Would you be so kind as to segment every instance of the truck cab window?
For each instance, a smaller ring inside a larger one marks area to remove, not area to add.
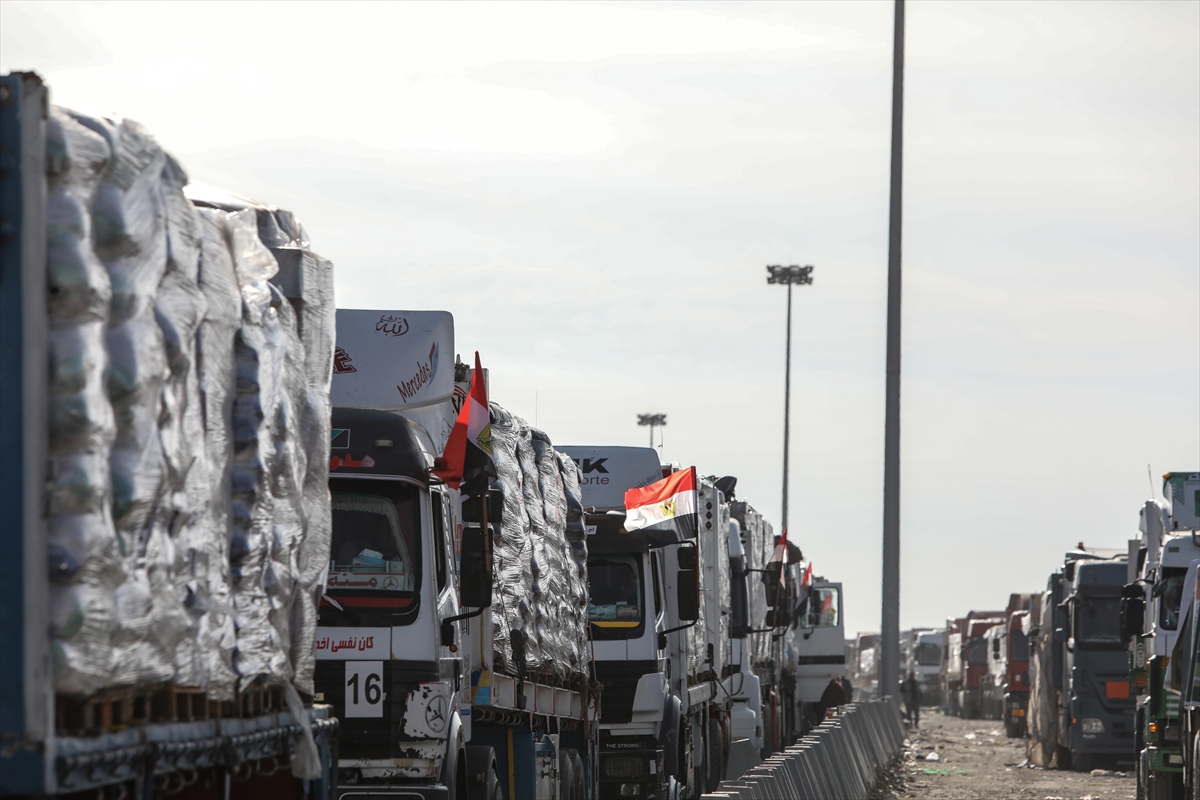
[[[660,585],[659,570],[660,562],[657,553],[651,553],[651,566],[654,600],[654,607],[656,616],[662,612],[662,606]]]
[[[437,591],[440,593],[445,587],[447,578],[446,547],[446,522],[444,496],[441,491],[432,491],[431,496],[431,513],[434,538],[433,544]]]
[[[419,584],[420,572],[417,533],[419,529],[419,497],[415,487],[405,485],[381,486],[381,482],[347,481],[332,492],[332,517],[331,566],[328,582],[330,590],[353,590],[415,592]]]
[[[1174,630],[1178,627],[1180,607],[1184,582],[1186,575],[1186,568],[1168,568],[1163,569],[1163,580],[1160,585],[1162,589],[1159,601],[1159,625],[1166,630]]]
[[[589,596],[589,620],[594,627],[611,635],[596,638],[633,638],[640,633],[643,623],[642,559],[637,555],[619,553],[588,556]]]
[[[1009,634],[1009,646],[1010,660],[1015,661],[1022,662],[1030,660],[1030,647],[1029,638],[1021,629],[1012,629]]]
[[[828,588],[815,588],[810,591],[806,606],[803,627],[810,628],[837,626],[840,612],[839,590],[833,586]]]
[[[923,666],[937,666],[941,663],[940,660],[942,649],[936,644],[929,642],[920,642],[915,649],[915,658],[918,665]]]
[[[1078,645],[1121,645],[1119,625],[1119,597],[1095,597],[1081,596],[1073,604],[1074,637]]]

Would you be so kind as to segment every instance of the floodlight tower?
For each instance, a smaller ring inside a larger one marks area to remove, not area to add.
[[[658,413],[656,414],[638,414],[638,426],[650,426],[650,447],[654,448],[654,428],[666,425],[666,413]]]
[[[786,364],[785,371],[785,407],[783,457],[782,502],[782,514],[781,527],[785,532],[788,528],[788,493],[789,471],[790,413],[790,376],[792,309],[792,285],[808,285],[812,283],[813,266],[783,265],[767,265],[768,277],[767,284],[782,284],[787,286]]]

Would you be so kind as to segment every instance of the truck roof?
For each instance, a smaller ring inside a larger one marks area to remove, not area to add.
[[[1002,625],[1004,620],[1001,616],[996,618],[971,620],[969,628],[969,638],[975,638],[982,635],[989,629],[998,625]]]
[[[601,512],[613,510],[625,511],[624,498],[626,490],[645,486],[663,479],[662,470],[657,451],[647,447],[576,445],[569,445],[555,448],[572,458],[580,467],[582,500],[585,507],[591,507]]]
[[[1127,578],[1127,566],[1125,561],[1110,560],[1108,561],[1089,561],[1079,562],[1076,566],[1073,587],[1077,590],[1118,589],[1126,584]]]
[[[347,476],[396,477],[408,479],[427,486],[429,479],[430,456],[421,446],[409,421],[402,416],[391,412],[363,409],[333,408],[332,415],[330,462],[330,475],[334,478]]]

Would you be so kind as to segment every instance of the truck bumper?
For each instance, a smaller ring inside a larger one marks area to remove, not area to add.
[[[1004,695],[1004,703],[1003,720],[1006,725],[1018,724],[1024,724],[1027,712],[1029,693],[1025,692],[1011,692]]]
[[[1153,774],[1159,772],[1175,772],[1182,773],[1184,768],[1183,758],[1178,748],[1167,748],[1152,746],[1147,748],[1147,758],[1149,772]]]
[[[405,785],[361,784],[361,785],[337,787],[334,800],[450,800],[448,788],[440,785]]]

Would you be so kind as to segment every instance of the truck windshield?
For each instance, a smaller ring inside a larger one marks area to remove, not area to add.
[[[346,481],[338,486],[353,491],[332,491],[332,520],[331,567],[328,579],[329,590],[416,592],[420,582],[419,541],[419,494],[417,488],[406,484],[386,484],[376,481]]]
[[[1021,661],[1026,662],[1030,660],[1030,649],[1028,636],[1019,628],[1015,628],[1009,630],[1009,646],[1010,650],[1009,657],[1009,661]]]
[[[1179,614],[1184,581],[1186,576],[1186,569],[1178,568],[1164,568],[1161,586],[1161,595],[1159,617],[1159,625],[1166,630],[1175,630],[1179,622]],[[1156,586],[1156,592],[1160,590]]]
[[[1077,599],[1074,605],[1074,635],[1077,644],[1088,645],[1103,645],[1120,644],[1119,607],[1119,599],[1114,597],[1092,597],[1082,596]]]
[[[967,647],[967,663],[975,665],[986,665],[988,661],[987,656],[987,641],[981,637],[969,641]]]
[[[940,662],[941,647],[935,643],[929,642],[920,642],[915,649],[915,655],[916,663],[921,666],[938,666]]]
[[[631,554],[598,554],[588,558],[589,592],[589,618],[592,625],[610,635],[598,635],[597,638],[633,638],[640,634],[643,621],[644,597],[641,559]]]
[[[813,588],[806,602],[806,607],[801,626],[805,628],[828,627],[834,627],[838,625],[840,605],[839,600],[839,590],[835,587]]]

